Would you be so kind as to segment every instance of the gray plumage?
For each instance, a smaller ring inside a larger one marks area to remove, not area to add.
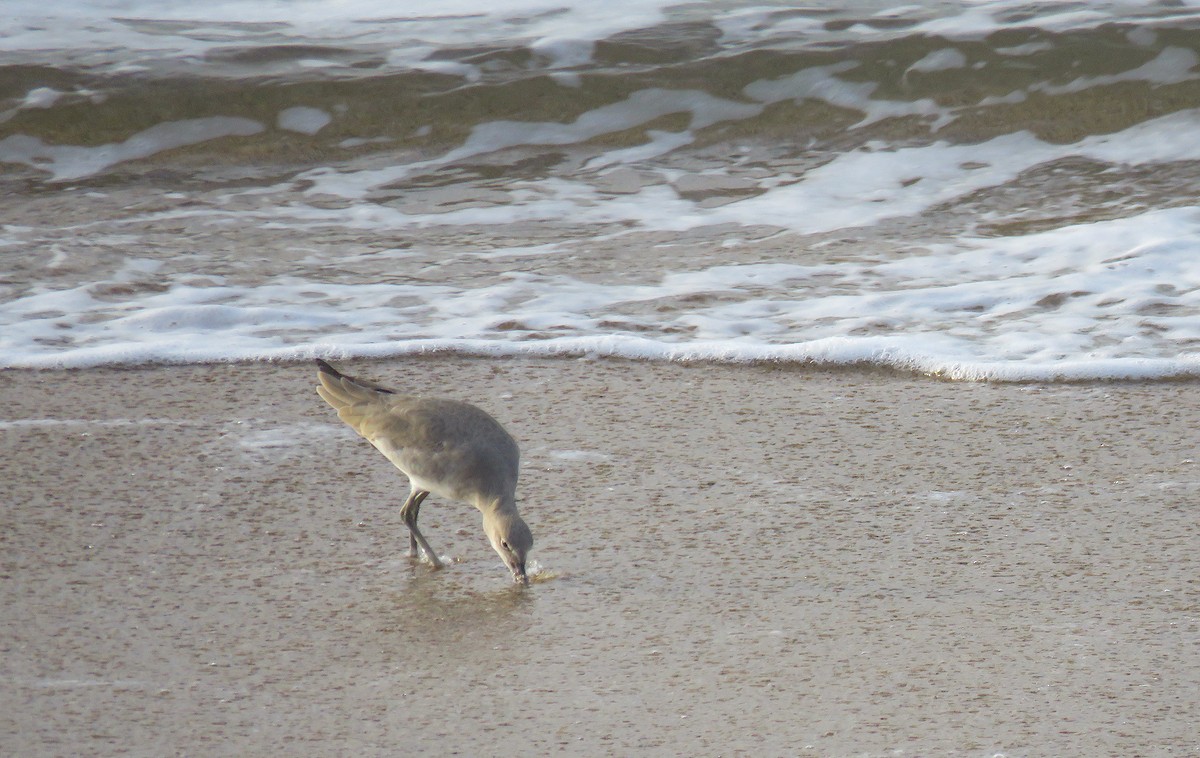
[[[416,557],[418,544],[435,567],[443,565],[416,525],[421,504],[430,493],[474,505],[482,513],[485,535],[518,582],[527,583],[526,560],[533,541],[529,528],[519,514],[514,500],[519,468],[519,448],[513,439],[495,419],[479,408],[464,402],[400,394],[373,383],[344,375],[324,361],[318,360],[319,395],[338,412],[340,418],[381,452],[410,479],[411,491],[400,512],[410,532],[409,556]]]

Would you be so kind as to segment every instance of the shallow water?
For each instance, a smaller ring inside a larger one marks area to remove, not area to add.
[[[0,156],[5,204],[0,232],[0,366],[42,367],[269,358],[383,356],[438,350],[490,355],[603,355],[656,359],[884,365],[956,379],[1039,380],[1195,376],[1199,217],[1195,204],[1200,46],[1196,6],[1143,3],[816,3],[799,9],[768,3],[623,3],[600,14],[588,4],[525,2],[395,7],[366,0],[349,4],[228,2],[202,8],[180,3],[12,4],[14,22],[0,36]]]
[[[473,360],[417,358],[359,367],[372,376],[425,393],[468,395],[494,413],[523,443],[522,507],[545,579],[520,589],[487,544],[474,509],[430,498],[422,511],[422,529],[437,551],[455,558],[443,571],[409,563],[399,508],[408,487],[385,460],[332,416],[313,392],[311,365],[247,365],[8,373],[0,471],[10,499],[3,512],[0,641],[0,743],[13,755],[314,754],[529,754],[1076,755],[1184,754],[1194,750],[1200,670],[1195,511],[1194,386],[1191,382],[1051,385],[959,384],[873,372],[556,360]]]

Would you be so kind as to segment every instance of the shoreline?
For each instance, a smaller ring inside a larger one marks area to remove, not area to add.
[[[2,572],[0,747],[12,754],[244,755],[433,752],[625,753],[912,754],[1129,754],[1196,750],[1189,723],[1200,721],[1200,605],[1195,431],[1200,421],[1189,380],[1001,384],[955,382],[876,371],[556,358],[429,357],[333,361],[338,368],[398,389],[470,400],[499,419],[522,445],[521,509],[533,530],[541,577],[527,592],[512,587],[470,507],[431,498],[423,510],[423,532],[453,563],[440,573],[408,562],[399,506],[408,487],[402,476],[322,405],[308,362],[4,371],[0,467],[10,495],[0,536]]]
[[[890,349],[873,349],[847,344],[817,350],[812,343],[741,346],[742,355],[734,355],[725,343],[686,343],[677,346],[639,338],[581,337],[513,343],[480,339],[449,342],[440,339],[406,340],[404,349],[377,346],[353,351],[330,351],[309,347],[287,347],[229,357],[226,350],[211,358],[192,351],[174,358],[161,356],[159,347],[147,347],[149,358],[128,355],[113,361],[102,357],[67,365],[26,358],[21,365],[0,366],[0,371],[58,371],[260,364],[283,365],[310,363],[319,358],[330,361],[399,362],[410,360],[450,360],[603,361],[677,365],[688,367],[716,366],[779,369],[816,372],[889,372],[903,378],[921,378],[959,383],[1004,384],[1072,384],[1169,381],[1200,381],[1200,359],[1166,358],[1110,359],[1090,363],[1081,361],[1026,363],[1017,360],[967,363],[920,356],[896,357]]]

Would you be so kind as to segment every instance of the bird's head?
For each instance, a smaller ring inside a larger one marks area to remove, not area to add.
[[[514,581],[527,585],[526,564],[527,556],[533,545],[533,539],[530,529],[516,512],[489,511],[484,513],[483,522],[485,532],[492,546],[502,559],[513,575]]]

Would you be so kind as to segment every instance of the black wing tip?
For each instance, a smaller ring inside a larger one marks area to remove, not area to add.
[[[343,375],[327,362],[317,357],[316,362],[320,371],[324,373],[333,374],[336,378]]]
[[[335,378],[347,380],[357,385],[379,392],[389,394],[397,394],[392,390],[378,385],[373,382],[367,381],[343,374],[326,361],[318,358],[316,361],[320,372],[331,375]]]

